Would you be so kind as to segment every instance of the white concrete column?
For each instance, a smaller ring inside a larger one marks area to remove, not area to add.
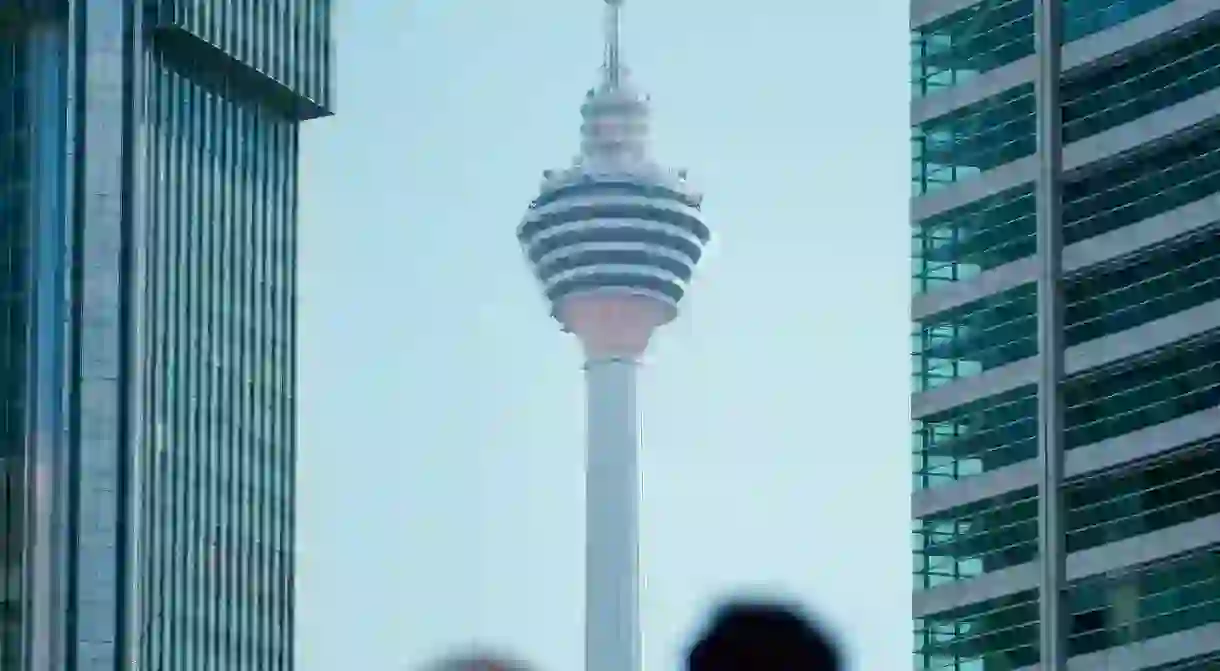
[[[586,671],[639,671],[641,650],[638,597],[638,504],[641,486],[638,460],[639,426],[636,398],[637,358],[609,356],[589,359],[586,363],[587,404],[586,537]]]

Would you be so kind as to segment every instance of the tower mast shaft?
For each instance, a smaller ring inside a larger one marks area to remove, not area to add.
[[[604,63],[606,82],[611,89],[618,89],[620,82],[622,69],[620,59],[621,46],[620,41],[621,8],[622,0],[606,0],[605,17],[605,59]]]

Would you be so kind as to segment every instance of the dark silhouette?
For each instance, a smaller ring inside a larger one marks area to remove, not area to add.
[[[444,660],[425,667],[424,671],[527,671],[528,667],[516,661],[509,661],[508,658],[497,655],[482,653],[468,654],[450,657]]]
[[[690,650],[687,660],[687,671],[840,671],[843,667],[843,658],[838,646],[827,634],[794,609],[776,604],[752,602],[734,602],[720,609],[703,636]]]

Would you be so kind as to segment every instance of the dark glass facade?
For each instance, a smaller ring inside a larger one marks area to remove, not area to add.
[[[28,147],[26,85],[21,74],[26,71],[25,52],[20,40],[0,42],[0,568],[3,572],[3,581],[0,585],[0,669],[19,668],[24,602],[22,586],[26,485],[24,450],[25,420],[23,408],[26,381],[28,266],[28,171],[22,158]]]
[[[1039,543],[1039,357],[1039,291],[1056,291],[1063,305],[1063,328],[1055,342],[1065,361],[1065,380],[1049,389],[1064,411],[1060,439],[1066,470],[1062,490],[1068,588],[1058,606],[1067,624],[1067,652],[1073,669],[1214,669],[1220,656],[1220,201],[1220,45],[1220,11],[1183,0],[1064,0],[1061,80],[1042,82],[1034,0],[963,3],[946,0],[912,0],[912,391],[914,651],[916,669],[1014,670],[1040,663],[1039,570],[1046,558]],[[1036,134],[1041,92],[1058,87],[1062,161],[1060,215],[1064,277],[1052,285],[1040,278],[1038,186],[1046,178]]]
[[[0,669],[291,671],[293,660],[296,285],[299,125],[333,112],[331,0],[0,0],[0,567]]]

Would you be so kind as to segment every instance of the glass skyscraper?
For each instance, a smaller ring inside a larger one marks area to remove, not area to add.
[[[912,340],[914,659],[916,669],[1012,670],[1032,668],[1053,645],[1064,650],[1041,668],[1058,671],[1067,657],[1073,670],[1220,669],[1220,0],[912,0]],[[1040,527],[1040,504],[1045,504],[1055,524]],[[1062,626],[1041,628],[1058,616]]]
[[[296,343],[295,326],[299,124],[332,113],[331,0],[0,0],[0,569],[0,668],[4,671],[249,671],[292,670]]]

